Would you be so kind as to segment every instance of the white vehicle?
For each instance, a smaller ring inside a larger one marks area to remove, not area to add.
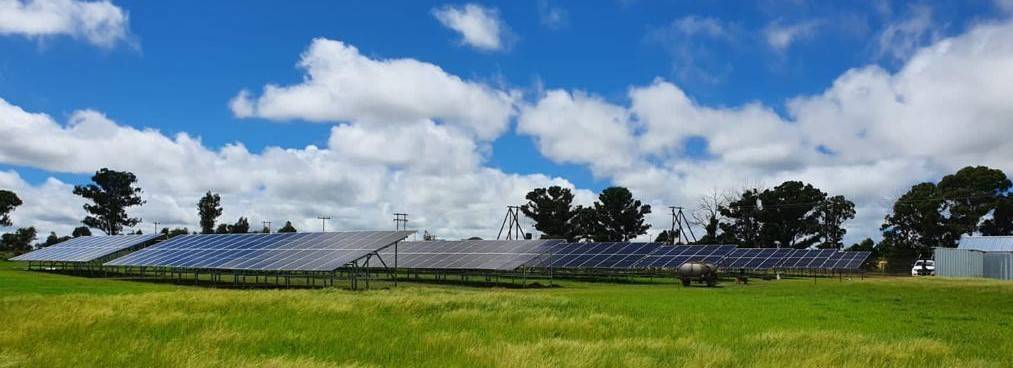
[[[914,264],[911,270],[912,276],[922,276],[926,275],[933,276],[935,275],[934,260],[917,260]]]

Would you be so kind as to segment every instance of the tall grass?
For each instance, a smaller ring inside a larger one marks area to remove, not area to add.
[[[569,283],[557,289],[493,289],[403,285],[395,289],[358,292],[339,290],[222,290],[79,278],[0,269],[0,366],[153,366],[363,367],[384,366],[417,367],[668,367],[926,367],[1013,367],[1013,336],[1010,332],[1013,284],[987,281],[922,279],[830,280],[783,280],[712,289],[659,285],[622,285]]]

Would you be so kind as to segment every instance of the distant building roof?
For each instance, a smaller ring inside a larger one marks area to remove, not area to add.
[[[958,245],[958,249],[976,250],[988,252],[1013,252],[1013,236],[962,236]]]

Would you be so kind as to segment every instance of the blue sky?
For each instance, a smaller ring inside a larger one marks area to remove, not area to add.
[[[938,2],[821,2],[801,1],[620,1],[609,2],[551,1],[479,2],[473,4],[494,13],[503,28],[500,50],[483,50],[461,42],[462,35],[436,19],[438,9],[462,6],[466,3],[413,2],[125,1],[113,1],[128,17],[124,37],[110,45],[97,45],[78,34],[0,34],[0,98],[26,111],[46,114],[62,124],[83,108],[98,111],[117,124],[140,129],[153,128],[170,137],[182,132],[197,138],[211,151],[237,141],[255,154],[270,146],[297,149],[310,145],[326,148],[333,124],[349,122],[308,123],[303,119],[267,119],[255,116],[239,118],[228,103],[242,89],[258,97],[265,85],[295,86],[306,80],[305,71],[295,66],[316,37],[353,45],[367,59],[411,59],[437,66],[450,75],[494,89],[519,92],[518,111],[537,104],[547,90],[587,94],[605,104],[626,108],[632,104],[629,91],[661,81],[675,85],[700,107],[735,110],[752,103],[760,105],[794,125],[786,103],[795,97],[821,95],[849,70],[877,66],[892,74],[902,70],[914,52],[942,39],[962,35],[978,25],[1006,21],[1002,2],[980,1]],[[514,129],[521,112],[510,117],[509,127],[491,140],[477,139],[483,167],[521,175],[541,174],[562,178],[577,188],[595,192],[608,185],[636,182],[624,175],[566,155],[551,154],[537,143],[544,137]],[[30,185],[41,186],[52,176],[69,185],[88,180],[85,172],[0,160],[0,170],[14,171]],[[684,136],[678,154],[650,154],[644,160],[657,166],[672,166],[673,156],[682,161],[718,162],[719,153],[709,152],[714,137]],[[795,26],[797,32],[778,46],[768,31]],[[633,119],[630,130],[635,135],[647,134],[644,125]],[[874,195],[893,196],[897,189],[892,187]]]
[[[300,2],[281,4],[269,1],[163,2],[123,1],[115,3],[130,13],[130,43],[103,50],[69,37],[36,38],[0,37],[0,89],[1,96],[30,111],[43,111],[61,118],[80,108],[99,109],[121,124],[156,128],[166,133],[190,132],[212,147],[238,141],[255,151],[267,146],[300,147],[311,144],[325,145],[328,125],[279,124],[258,119],[236,119],[225,104],[241,88],[256,89],[265,83],[298,83],[303,74],[294,67],[299,55],[315,36],[342,40],[377,58],[413,58],[438,65],[450,73],[467,78],[523,88],[557,88],[586,90],[621,103],[631,84],[647,84],[657,76],[677,81],[692,97],[705,104],[732,106],[756,100],[778,108],[790,97],[820,91],[846,69],[871,63],[892,67],[890,60],[879,60],[869,40],[877,28],[908,15],[912,7],[905,2],[889,5],[893,14],[883,15],[866,4],[747,2],[615,2],[590,5],[585,2],[551,2],[548,6],[566,10],[566,23],[553,30],[540,22],[538,2],[491,3],[517,38],[508,52],[479,52],[455,43],[455,35],[430,16],[431,9],[447,3],[403,2]],[[711,17],[735,24],[745,35],[761,29],[770,22],[821,19],[836,23],[853,16],[854,25],[823,33],[781,53],[750,40],[701,42],[697,47],[710,55],[698,67],[717,76],[715,83],[679,75],[680,67],[667,50],[674,41],[654,36],[685,16]],[[540,172],[567,177],[579,186],[600,189],[610,183],[578,165],[556,164],[539,155],[530,138],[508,133],[495,141],[489,163],[506,171],[522,173]],[[990,2],[936,3],[934,16],[947,25],[944,33],[958,33],[969,23],[996,12]],[[24,175],[37,183],[49,174],[26,169]],[[87,176],[67,176],[77,182]]]

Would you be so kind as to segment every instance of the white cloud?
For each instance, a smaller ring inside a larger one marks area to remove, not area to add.
[[[778,115],[771,107],[756,103],[727,107],[708,107],[695,102],[676,85],[662,80],[629,89],[629,106],[611,103],[597,97],[581,95],[589,104],[570,103],[549,118],[533,118],[544,112],[536,108],[523,108],[518,130],[534,136],[542,153],[551,159],[574,162],[607,161],[608,165],[588,164],[595,173],[630,188],[656,206],[679,204],[688,206],[712,190],[736,192],[748,186],[774,186],[785,180],[805,180],[831,193],[843,194],[856,201],[860,214],[849,226],[849,240],[878,235],[878,226],[895,198],[917,182],[937,179],[963,166],[984,164],[1013,174],[1013,79],[1013,23],[979,25],[964,34],[912,51],[912,55],[894,74],[874,65],[848,70],[820,94],[794,97],[787,104],[787,116]],[[558,127],[561,121],[611,121],[581,128],[590,138],[569,139]],[[686,140],[697,136],[707,141],[707,157],[693,157],[684,152]],[[554,90],[534,106],[557,106],[569,93]],[[667,218],[652,216],[655,226],[664,229]],[[635,144],[612,144],[594,137],[605,137]],[[574,142],[586,142],[586,147],[578,147]]]
[[[128,31],[128,14],[108,1],[46,0],[0,0],[0,35],[20,35],[28,37],[44,37],[60,35],[66,35],[76,38],[82,38],[91,43],[103,47],[110,47],[121,41],[126,39]]]
[[[702,17],[693,15],[680,18],[672,23],[672,27],[677,30],[683,35],[688,36],[703,35],[716,38],[723,37],[730,37],[729,32],[721,21],[712,17]]]
[[[438,66],[412,59],[372,59],[364,56],[354,47],[343,42],[316,38],[302,56],[298,66],[307,72],[303,82],[291,86],[267,85],[259,97],[243,90],[228,103],[237,117],[256,117],[278,120],[300,119],[317,122],[334,122],[351,121],[382,126],[393,124],[411,124],[423,120],[434,120],[458,127],[485,139],[496,137],[506,129],[513,114],[518,92],[500,90],[481,83],[468,81],[447,73]]]
[[[286,220],[292,220],[300,230],[318,230],[318,215],[332,216],[329,229],[391,229],[393,212],[409,212],[411,227],[435,231],[440,237],[455,238],[475,236],[494,237],[506,205],[518,204],[529,189],[556,184],[573,188],[568,181],[543,175],[516,175],[481,166],[485,150],[472,135],[455,127],[439,125],[427,120],[391,126],[351,123],[333,127],[327,148],[309,146],[299,149],[269,147],[260,152],[250,152],[240,142],[215,149],[184,133],[171,138],[153,129],[138,129],[114,122],[101,113],[89,110],[74,112],[66,124],[60,124],[46,114],[30,113],[0,98],[0,136],[6,144],[0,146],[0,162],[38,168],[54,172],[89,174],[102,167],[135,172],[148,203],[130,213],[146,220],[140,228],[150,233],[153,220],[165,226],[187,226],[193,230],[198,221],[195,206],[198,199],[208,189],[222,194],[225,212],[221,220],[232,223],[240,216],[248,216],[253,224],[271,220],[276,228]],[[12,171],[0,172],[0,187],[13,188],[26,203],[13,213],[16,226],[34,225],[44,232],[68,233],[83,218],[82,201],[71,194],[71,186],[54,178],[33,187]],[[590,192],[578,191],[579,198],[590,198]]]
[[[783,51],[790,47],[793,43],[811,38],[815,35],[816,29],[820,26],[821,22],[813,20],[794,24],[783,24],[780,22],[773,22],[767,25],[763,31],[766,41],[770,47],[778,51]]]
[[[681,82],[689,83],[718,84],[731,72],[732,67],[728,60],[728,55],[733,54],[741,45],[737,44],[742,32],[737,24],[723,22],[716,18],[691,15],[677,19],[662,27],[650,30],[645,37],[645,41],[659,45],[672,55],[674,72]]]
[[[539,0],[537,6],[539,17],[542,25],[553,30],[565,27],[569,24],[569,14],[566,9],[550,4],[549,0]]]
[[[933,28],[933,16],[931,8],[924,6],[912,6],[910,10],[910,16],[902,21],[890,24],[879,34],[878,39],[877,52],[879,57],[889,57],[895,60],[905,60],[924,45],[935,42],[940,38],[940,34]]]
[[[505,49],[508,32],[506,25],[499,17],[498,10],[470,3],[462,6],[454,6],[448,5],[431,10],[433,15],[442,25],[459,33],[462,37],[461,43],[484,51],[496,51]]]
[[[560,162],[587,164],[595,168],[598,172],[607,173],[629,164],[635,157],[635,146],[630,127],[628,111],[581,92],[570,93],[560,90],[553,90],[548,92],[534,105],[525,107],[517,125],[517,132],[533,136],[540,151],[551,159]]]

